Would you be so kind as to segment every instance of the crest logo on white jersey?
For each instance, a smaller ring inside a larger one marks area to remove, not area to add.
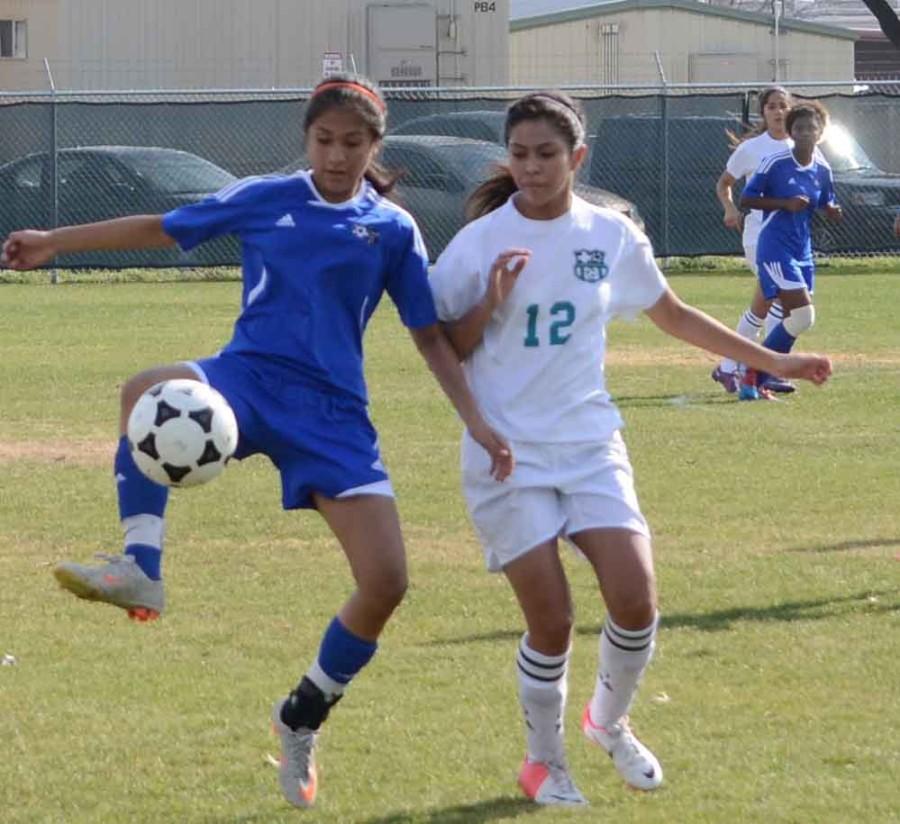
[[[286,227],[288,228],[295,227],[295,221],[290,213],[286,213],[280,218],[276,222],[276,227]]]
[[[579,249],[574,251],[575,259],[573,270],[576,277],[588,283],[595,283],[605,278],[608,274],[608,266],[605,262],[605,252],[598,250]]]

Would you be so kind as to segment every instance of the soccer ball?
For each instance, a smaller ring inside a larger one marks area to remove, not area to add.
[[[220,474],[237,447],[238,430],[234,413],[224,397],[213,388],[197,380],[175,379],[155,384],[139,398],[130,415],[127,426],[127,436],[133,459],[138,467],[150,480],[166,486],[183,487],[206,483]]]

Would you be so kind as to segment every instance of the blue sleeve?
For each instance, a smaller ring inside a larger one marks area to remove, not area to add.
[[[767,172],[757,171],[752,176],[747,183],[742,192],[742,196],[751,197],[763,197],[768,179]]]
[[[395,252],[390,261],[386,281],[386,288],[397,308],[404,325],[412,329],[426,327],[438,322],[437,315],[428,277],[428,255],[418,227],[411,220],[398,226],[400,237]]]
[[[822,208],[835,202],[835,196],[832,170],[828,167],[824,165],[820,174],[821,182],[822,183],[818,206]]]
[[[248,178],[231,184],[217,193],[198,202],[172,210],[163,216],[163,229],[183,250],[188,251],[203,242],[223,235],[240,233],[259,200],[260,185],[253,185],[259,178]]]

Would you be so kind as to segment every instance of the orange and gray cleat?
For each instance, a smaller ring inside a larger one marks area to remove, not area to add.
[[[107,563],[96,565],[85,565],[72,562],[61,562],[54,567],[53,574],[63,588],[82,599],[107,603],[125,609],[130,619],[141,622],[152,621],[160,616],[164,608],[164,590],[162,581],[149,578],[130,555],[110,555],[101,553],[96,556]]]
[[[272,714],[272,730],[279,736],[281,743],[281,754],[279,770],[279,780],[282,792],[287,801],[296,807],[307,808],[314,806],[317,793],[317,771],[315,761],[315,746],[318,732],[306,728],[292,729],[282,721],[281,711],[286,699],[282,699],[275,703]]]
[[[582,806],[588,802],[574,784],[565,763],[541,762],[533,761],[526,757],[519,771],[518,783],[525,795],[539,805]]]

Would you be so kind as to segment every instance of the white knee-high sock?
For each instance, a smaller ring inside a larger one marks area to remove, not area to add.
[[[783,308],[779,302],[775,301],[771,305],[765,319],[765,338],[784,320],[784,312]]]
[[[742,316],[736,328],[737,333],[749,340],[756,341],[763,326],[764,319],[757,316],[753,313],[751,309],[747,309]],[[737,364],[734,360],[727,358],[723,358],[720,364],[720,369],[724,372],[734,372],[737,368]]]
[[[567,694],[567,674],[569,651],[557,656],[546,655],[529,648],[527,634],[521,639],[517,652],[519,698],[526,726],[528,758],[533,761],[563,763],[565,759],[564,736],[564,716]]]
[[[615,722],[628,713],[642,676],[654,652],[658,615],[649,626],[639,630],[625,630],[618,627],[608,615],[601,632],[600,645],[600,658],[595,691],[590,704],[591,719],[596,725],[605,727]]]

